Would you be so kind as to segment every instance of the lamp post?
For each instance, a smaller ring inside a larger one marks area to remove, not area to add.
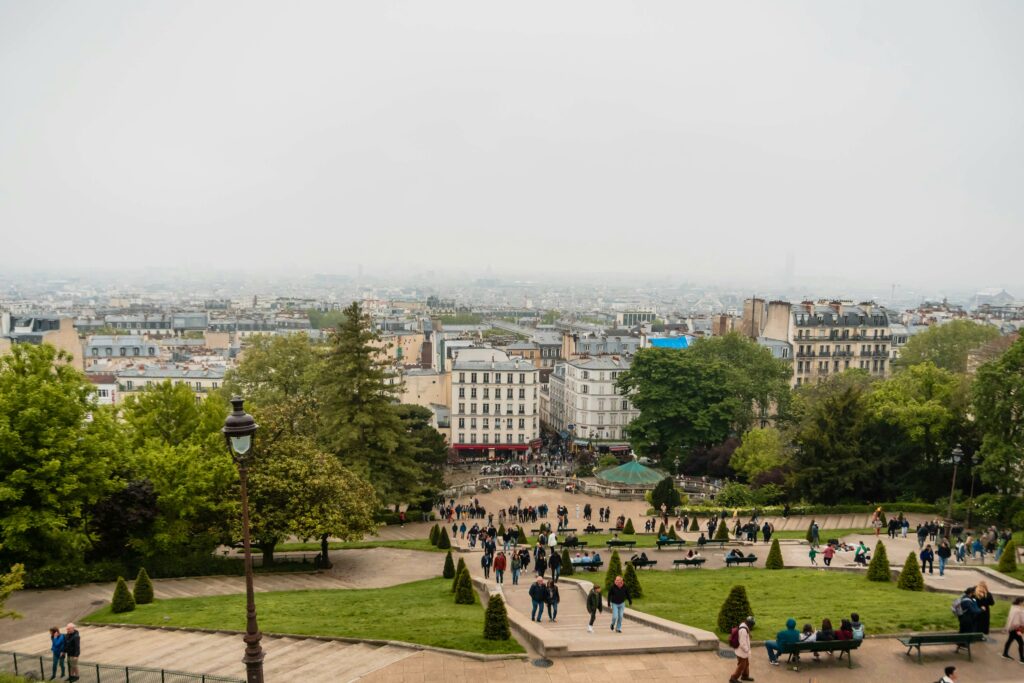
[[[242,511],[242,524],[247,602],[247,612],[246,633],[243,639],[246,645],[242,661],[245,665],[247,683],[264,683],[263,668],[264,653],[260,645],[262,635],[258,629],[254,595],[247,488],[247,476],[253,436],[258,427],[253,417],[243,410],[243,398],[236,396],[231,399],[233,411],[226,419],[222,430],[230,453],[239,470]]]
[[[952,521],[952,511],[958,465],[963,460],[963,452],[959,443],[952,449],[951,458],[954,465],[948,511],[948,518]]]

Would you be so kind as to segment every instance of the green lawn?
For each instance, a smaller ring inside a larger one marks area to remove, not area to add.
[[[954,596],[946,593],[912,592],[897,589],[894,582],[886,584],[869,582],[864,575],[804,569],[771,570],[730,568],[714,570],[706,569],[640,573],[644,597],[633,604],[638,609],[665,618],[717,632],[717,615],[728,592],[735,585],[745,586],[757,623],[755,637],[759,639],[773,637],[789,617],[795,618],[800,626],[811,622],[817,629],[827,616],[837,628],[841,618],[849,618],[850,612],[858,612],[869,634],[892,634],[916,631],[958,629],[958,623],[950,608]],[[1005,623],[1008,607],[1007,602],[999,602],[994,609],[991,624],[999,628]]]
[[[436,578],[379,589],[296,591],[260,593],[256,598],[260,627],[264,632],[396,640],[481,653],[518,653],[524,650],[515,640],[491,641],[483,639],[484,609],[479,605],[456,605],[450,590],[451,580]],[[235,595],[159,600],[151,604],[138,606],[133,612],[113,614],[109,605],[85,618],[86,623],[117,623],[239,630],[245,630],[245,595]]]
[[[857,534],[873,534],[873,529],[820,529],[819,534],[819,538],[824,541],[828,538],[842,538],[846,536]],[[785,530],[777,531],[773,534],[773,538],[786,539],[793,539],[804,540],[806,537],[807,529],[801,530]]]
[[[335,542],[329,543],[329,550],[360,549],[382,547],[437,552],[445,552],[432,545],[428,538],[423,539]],[[305,551],[310,552],[319,552],[321,548],[319,541],[308,543],[283,543],[275,546],[275,552]]]

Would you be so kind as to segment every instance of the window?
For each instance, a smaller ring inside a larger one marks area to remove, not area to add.
[[[525,421],[524,417],[519,419],[519,423],[518,425],[519,429],[524,429],[525,427]]]
[[[155,347],[149,347],[149,355],[152,356],[156,355],[155,352]]]
[[[521,432],[518,436],[518,440],[520,444],[525,443],[525,435]]]
[[[475,417],[470,419],[470,427],[472,428],[476,428],[477,426],[477,420]]]
[[[107,389],[99,389],[97,394],[101,397],[105,397],[104,398],[108,396],[109,392]]]
[[[123,347],[119,349],[120,356],[124,357],[125,355],[126,357],[126,349]]]
[[[473,398],[477,398],[477,389],[473,386],[470,391],[470,397]]]
[[[525,404],[519,404],[519,408],[518,412],[521,416],[525,414]]]
[[[133,356],[140,356],[140,348],[136,347],[134,347],[133,350]]]
[[[513,400],[513,389],[509,387],[506,391],[506,398],[511,400],[512,398]]]
[[[471,373],[471,383],[475,384],[477,381],[477,373]]]
[[[506,435],[506,442],[507,444],[511,444],[513,439],[513,435],[510,433]]]
[[[459,387],[458,392],[458,397],[461,398],[465,398],[465,388],[463,387]]]
[[[513,420],[512,418],[508,418],[506,422],[507,429],[512,429],[513,427]]]
[[[628,410],[628,401],[623,399],[621,409],[624,410]]]
[[[489,414],[489,412],[490,404],[486,403],[482,404],[483,413],[485,414]]]
[[[475,433],[471,433],[470,436],[470,442],[475,444],[476,442],[477,444],[477,437]]]
[[[494,423],[494,429],[496,430],[500,430],[502,425],[502,420],[499,418],[495,418]]]
[[[490,397],[489,392],[489,388],[485,387],[483,390],[483,399],[489,399]]]
[[[458,406],[458,413],[463,414],[466,412],[465,407],[466,403],[459,403]]]
[[[465,373],[460,371],[458,381],[460,383],[464,383],[465,381]]]
[[[589,372],[585,370],[582,373],[582,378],[585,379],[589,379]]]
[[[470,406],[470,413],[474,415],[477,411],[477,404],[475,403],[471,403]]]
[[[458,417],[458,427],[460,428],[464,428],[465,426],[465,418],[460,417],[459,419]]]
[[[513,374],[511,373],[507,373],[506,379],[506,383],[511,384],[513,383]]]
[[[586,384],[582,384],[581,387],[581,393],[585,394],[589,393],[589,386]]]
[[[495,373],[495,377],[494,379],[495,383],[500,384],[501,382],[501,373]]]
[[[519,383],[522,384],[526,382],[526,374],[524,373],[520,373],[519,376]]]
[[[488,445],[489,441],[489,434],[485,433],[482,435],[483,443]]]
[[[129,391],[133,389],[133,381],[129,380],[126,383],[126,387]]]
[[[483,381],[484,385],[489,383],[490,373],[483,373]]]
[[[460,432],[458,436],[458,442],[463,443],[465,442],[465,433],[461,432]]]
[[[526,393],[525,389],[521,388],[519,390],[519,396],[518,396],[521,400],[526,398]]]
[[[99,349],[94,347],[91,351],[92,352],[92,356],[98,356],[99,354]]]

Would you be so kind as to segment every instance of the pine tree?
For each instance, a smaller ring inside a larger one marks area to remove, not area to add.
[[[717,623],[719,631],[725,633],[730,633],[732,628],[737,626],[749,616],[754,616],[753,612],[744,586],[738,585],[733,587],[723,604],[718,615]]]
[[[452,584],[451,591],[453,594],[456,590],[458,585],[458,580],[461,575],[463,571],[467,571],[467,567],[463,558],[459,557]]]
[[[694,515],[691,521],[689,529],[690,532],[698,532],[700,528],[696,515]]]
[[[137,605],[123,577],[118,577],[114,593],[112,599],[111,611],[114,613],[120,613],[133,611]]]
[[[442,576],[446,579],[453,579],[456,575],[456,571],[451,550],[449,550],[446,554],[444,563]]]
[[[659,526],[657,532],[658,536],[666,535],[666,529],[664,523],[662,522],[663,523],[659,523]]]
[[[133,597],[136,605],[153,603],[154,598],[154,586],[144,567],[139,569],[133,588]]]
[[[675,530],[674,525],[669,525],[668,532],[668,537],[673,540],[680,540]]]
[[[560,576],[570,576],[574,574],[574,569],[568,549],[563,547],[561,558]]]
[[[612,552],[611,558],[609,560],[604,583],[604,595],[607,595],[610,588],[613,583],[615,578],[623,574],[623,569],[621,560],[617,550]]]
[[[435,523],[430,531],[429,538],[430,541],[433,546],[437,546],[439,540],[440,534],[440,529],[439,525]]]
[[[924,580],[916,554],[911,550],[896,583],[899,589],[911,591],[923,591],[925,586]]]
[[[468,570],[464,569],[457,579],[457,585],[455,593],[455,604],[474,604],[476,601],[476,596]]]
[[[1007,573],[1011,573],[1017,571],[1017,563],[1016,558],[1017,552],[1015,540],[1008,541],[1003,550],[996,568],[998,572]]]
[[[631,535],[635,534],[634,527],[631,518],[626,520],[626,522],[623,528],[622,533],[626,535]]]
[[[637,599],[643,596],[643,590],[638,577],[636,569],[631,562],[627,562],[625,568],[624,583],[628,590],[630,595],[633,599]]]
[[[722,519],[717,526],[715,534],[712,540],[721,541],[729,541],[729,536],[728,525],[726,521]]]
[[[891,581],[891,572],[885,546],[881,541],[878,540],[868,568],[867,575],[868,580],[879,582],[887,582]]]
[[[485,613],[484,630],[484,638],[488,640],[507,640],[511,637],[509,620],[507,610],[504,601],[501,596],[496,594],[490,596]]]
[[[766,569],[773,570],[784,569],[785,567],[780,546],[779,541],[777,538],[773,540],[765,565]]]
[[[449,536],[447,530],[447,526],[441,529],[440,536],[437,545],[438,548],[444,550],[452,548]]]
[[[519,526],[518,530],[517,543],[520,545],[528,545],[529,543],[528,539],[523,528]]]
[[[670,511],[681,505],[682,500],[679,491],[675,488],[675,484],[672,477],[664,477],[655,487],[651,493],[651,502],[654,509],[660,511],[662,504],[665,504]]]

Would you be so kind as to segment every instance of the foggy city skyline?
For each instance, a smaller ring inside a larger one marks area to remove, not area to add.
[[[692,3],[517,3],[514,8],[458,2],[406,3],[19,3],[0,1],[0,251],[7,271],[204,271],[290,273],[453,274],[539,281],[608,276],[627,281],[809,287],[824,295],[852,290],[1022,288],[1022,91],[1024,53],[1017,36],[1024,10],[1018,3],[737,4],[709,6]]]

